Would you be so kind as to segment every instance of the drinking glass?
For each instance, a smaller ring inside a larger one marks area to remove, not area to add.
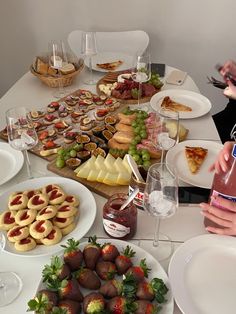
[[[134,81],[138,83],[137,97],[138,101],[138,107],[140,103],[140,99],[142,96],[142,83],[144,83],[150,80],[151,76],[151,67],[150,54],[147,52],[143,53],[145,54],[140,55],[136,55],[134,61],[134,67],[132,70],[131,76],[133,80]]]
[[[58,89],[55,90],[53,95],[54,97],[59,99],[65,97],[69,92],[66,91],[61,81],[62,73],[61,75],[60,69],[62,68],[63,64],[68,63],[67,56],[65,49],[65,45],[64,45],[63,41],[50,41],[48,45],[48,54],[49,66],[57,71],[58,85],[59,83]]]
[[[88,58],[89,62],[89,78],[83,82],[90,85],[96,84],[96,81],[93,76],[92,61],[92,57],[97,54],[97,48],[96,37],[96,33],[94,32],[84,32],[82,33],[81,44],[81,54],[86,58]]]
[[[22,289],[22,282],[20,278],[16,273],[9,271],[3,271],[5,272],[0,272],[0,307],[6,306],[7,305],[13,302],[14,299],[18,296]],[[5,238],[2,232],[0,230],[0,251],[4,250],[5,244]]]
[[[179,113],[165,108],[160,108],[157,115],[157,123],[159,131],[157,135],[157,143],[161,149],[162,150],[161,157],[161,163],[163,163],[165,151],[167,151],[178,143],[179,139]]]
[[[29,111],[24,107],[17,107],[9,109],[6,113],[6,117],[8,137],[8,141],[12,148],[22,151],[24,155],[24,159],[26,164],[27,170],[28,178],[33,178],[32,174],[30,162],[27,150],[32,149],[38,142],[38,137],[32,121],[30,117]]]
[[[178,182],[175,172],[174,168],[169,165],[160,163],[156,163],[151,166],[148,171],[144,193],[143,205],[145,210],[151,215],[155,217],[156,223],[154,235],[153,246],[155,253],[154,255],[160,260],[163,260],[169,257],[173,252],[173,245],[169,236],[163,234],[162,236],[165,240],[164,245],[159,239],[160,223],[162,219],[172,216],[175,212],[178,206]]]

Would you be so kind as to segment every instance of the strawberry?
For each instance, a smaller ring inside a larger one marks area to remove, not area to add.
[[[127,299],[123,297],[117,296],[108,301],[107,306],[108,311],[113,314],[130,314],[135,313],[135,311],[137,307],[136,303],[132,302]]]
[[[154,291],[150,283],[146,282],[147,281],[143,281],[138,284],[136,295],[138,299],[146,300],[151,301],[154,299]]]
[[[133,275],[136,281],[136,282],[140,282],[144,280],[145,276],[147,278],[150,271],[146,264],[146,259],[142,259],[139,266],[133,266],[128,269],[126,273],[126,275],[131,274]]]
[[[68,239],[67,241],[67,245],[60,245],[65,249],[63,257],[66,264],[68,264],[71,270],[74,271],[79,269],[82,264],[83,258],[83,254],[79,248],[78,249],[79,243],[80,242],[73,239]]]
[[[146,300],[139,300],[134,303],[137,305],[137,308],[135,312],[133,313],[138,314],[155,314],[159,312],[159,308],[155,303],[155,305],[150,302]]]
[[[58,304],[58,306],[60,309],[64,309],[65,313],[66,314],[77,314],[81,312],[81,307],[80,303],[77,302],[69,299],[63,299],[65,300],[61,300]]]
[[[59,146],[52,140],[46,140],[48,141],[44,142],[43,149],[51,149]]]
[[[101,254],[101,249],[100,244],[99,244],[95,241],[97,240],[96,236],[92,237],[89,237],[89,242],[85,247],[83,251],[84,262],[85,262],[86,267],[92,270],[94,270],[97,262]]]
[[[101,284],[100,280],[94,272],[90,269],[81,267],[78,271],[74,273],[75,277],[81,286],[87,289],[94,290],[96,290],[100,288]]]
[[[41,140],[41,141],[47,138],[49,134],[48,135],[48,131],[44,130],[46,131],[42,131],[39,135],[39,137],[38,135],[39,140]]]
[[[64,264],[62,260],[57,256],[55,256],[51,258],[51,264],[49,265],[45,265],[45,266],[42,273],[43,275],[43,282],[46,282],[47,284],[55,281],[56,280],[62,280],[71,276],[70,270],[68,266],[69,265]]]
[[[40,290],[35,297],[28,302],[28,305],[29,307],[27,311],[35,311],[36,314],[44,314],[51,313],[52,308],[55,306],[56,306],[58,299],[56,292],[51,291],[44,289],[42,290]]]
[[[109,280],[104,284],[100,287],[99,292],[100,293],[106,298],[113,298],[113,297],[121,295],[122,289],[122,283],[119,281],[115,279],[111,280]]]
[[[132,250],[130,246],[126,246],[125,250],[120,255],[116,257],[115,262],[115,264],[117,268],[118,274],[121,275],[125,273],[133,264],[131,260],[132,257],[135,256],[135,252]]]
[[[86,295],[83,302],[83,310],[85,314],[98,314],[103,313],[103,312],[105,308],[105,301],[103,297],[100,293],[91,293],[87,295]]]
[[[59,283],[56,283],[57,288],[58,286],[58,291],[60,299],[69,299],[75,301],[82,302],[83,300],[83,296],[80,290],[79,284],[75,278],[68,280],[65,279]]]
[[[112,244],[108,243],[106,243],[102,246],[101,255],[103,260],[105,261],[109,261],[113,262],[119,254],[119,252],[116,246]]]
[[[105,261],[98,261],[96,265],[96,272],[100,278],[100,279],[104,280],[108,280],[113,279],[117,271],[116,268],[115,264],[111,263],[113,262]]]

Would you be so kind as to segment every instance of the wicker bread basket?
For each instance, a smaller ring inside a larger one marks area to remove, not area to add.
[[[54,76],[39,74],[39,73],[35,71],[35,69],[33,65],[31,65],[30,69],[31,73],[37,77],[45,84],[50,87],[55,88],[60,86],[64,86],[63,87],[71,85],[75,77],[81,72],[84,67],[84,63],[83,59],[79,59],[77,63],[73,62],[73,63],[75,67],[75,71],[71,73],[67,74],[62,74]]]

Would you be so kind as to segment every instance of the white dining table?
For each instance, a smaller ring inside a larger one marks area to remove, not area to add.
[[[0,309],[1,314],[6,314],[26,313],[27,307],[27,302],[34,296],[41,278],[41,272],[44,265],[50,262],[50,256],[31,258],[10,255],[4,251],[0,253],[0,271],[15,271],[21,278],[23,283],[23,287],[22,291],[16,300],[9,305]],[[42,83],[28,71],[22,78],[18,80],[4,96],[0,100],[0,129],[5,128],[5,111],[11,107],[20,106],[24,106],[35,109],[44,107],[53,100],[53,90]],[[161,228],[161,232],[169,235],[173,242],[175,249],[187,240],[196,236],[206,233],[203,224],[203,218],[200,214],[200,208],[197,206],[179,206],[176,214],[169,218],[162,221]],[[184,126],[189,129],[188,139],[198,139],[215,141],[220,143],[220,139],[211,116],[210,112],[198,118],[183,121]],[[154,226],[154,219],[143,211],[139,211],[138,216],[138,224],[137,231],[132,241],[139,246],[149,252],[155,257],[155,251],[152,245]],[[102,209],[107,199],[93,192],[97,207],[97,215],[94,223],[92,227],[85,236],[85,238],[96,234],[98,238],[108,238],[102,227]],[[30,153],[30,158],[33,169],[43,173],[46,176],[57,176],[46,169],[48,162]],[[187,77],[183,85],[179,86],[165,84],[163,89],[185,89],[199,93],[200,91],[190,76]],[[21,171],[12,179],[6,183],[0,186],[0,193],[2,193],[15,184],[26,179],[26,169],[24,166]],[[95,93],[95,86],[90,86],[83,84],[83,79],[88,75],[86,68],[76,79],[69,90],[74,91],[79,88],[88,89]],[[170,259],[160,262],[167,273]],[[174,314],[182,313],[175,304],[174,310]],[[166,67],[166,76],[174,68]],[[98,72],[94,74],[98,79],[103,75]]]

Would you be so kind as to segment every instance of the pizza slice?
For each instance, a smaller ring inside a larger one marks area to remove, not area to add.
[[[123,61],[119,60],[117,60],[117,61],[105,63],[97,64],[99,63],[95,64],[98,65],[96,66],[102,69],[108,70],[109,71],[113,71],[117,69],[122,63],[123,65]]]
[[[162,107],[163,107],[170,110],[180,112],[188,112],[192,111],[192,108],[186,105],[179,103],[178,103],[174,101],[168,96],[165,96],[163,100],[161,106]]]
[[[208,152],[208,150],[204,148],[200,147],[195,147],[185,146],[185,154],[187,161],[189,169],[190,170],[192,174],[194,174],[198,172],[206,157]]]

